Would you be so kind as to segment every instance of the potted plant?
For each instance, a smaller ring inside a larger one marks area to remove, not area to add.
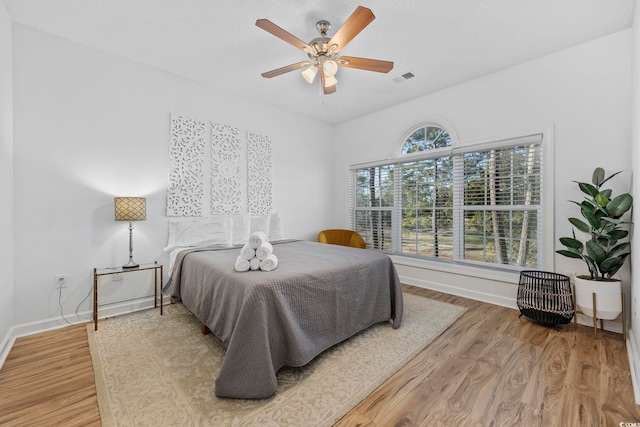
[[[626,193],[613,197],[611,189],[602,189],[602,185],[621,172],[617,172],[605,178],[605,170],[599,167],[594,170],[591,184],[575,181],[586,196],[582,202],[571,201],[579,207],[583,219],[568,218],[574,228],[572,237],[562,237],[559,242],[567,248],[555,252],[570,258],[582,259],[586,264],[590,275],[576,275],[576,305],[585,314],[591,317],[608,320],[616,319],[622,310],[620,281],[613,277],[622,266],[630,253],[630,242],[619,242],[628,237],[627,222],[620,218],[631,209],[633,200],[631,195]],[[575,229],[588,236],[584,243],[576,238]],[[593,293],[596,293],[596,314],[593,313]]]

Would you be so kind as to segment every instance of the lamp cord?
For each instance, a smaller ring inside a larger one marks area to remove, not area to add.
[[[60,308],[60,314],[63,320],[69,325],[71,325],[71,324],[65,317],[63,313],[63,308],[61,300],[62,296],[62,286],[60,286],[59,289],[59,293],[58,304]]]
[[[89,287],[89,291],[87,294],[80,302],[77,306],[75,311],[76,317],[80,318],[78,313],[80,306],[81,305],[86,301],[91,294],[93,290],[93,286],[91,286]]]
[[[63,312],[63,308],[61,300],[62,296],[62,288],[59,288],[59,294],[58,303],[60,310],[60,314],[62,318],[68,325],[72,325],[65,317]],[[82,304],[86,301],[91,294],[91,293],[93,289],[92,286],[89,290],[89,291],[85,297],[79,302],[75,310],[75,314],[78,319],[80,318],[79,313],[79,309]]]

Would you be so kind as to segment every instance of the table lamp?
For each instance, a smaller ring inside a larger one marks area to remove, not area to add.
[[[114,197],[115,217],[115,221],[129,221],[129,262],[121,267],[126,269],[139,267],[139,265],[133,261],[132,226],[132,221],[146,220],[146,199],[142,197]]]

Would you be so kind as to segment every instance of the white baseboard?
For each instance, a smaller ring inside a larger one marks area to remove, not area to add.
[[[518,310],[516,298],[499,294],[482,292],[474,289],[463,288],[404,275],[399,275],[401,283],[454,295],[500,306]],[[617,333],[622,333],[622,324],[617,322],[605,321],[604,326],[605,330]],[[578,324],[593,327],[593,319],[583,315],[576,315]]]
[[[16,339],[17,338],[34,334],[62,328],[76,324],[93,322],[93,311],[83,312],[60,316],[39,321],[12,326],[0,344],[0,369],[1,369]],[[99,308],[99,319],[104,319],[152,308],[154,307],[154,296],[143,298],[132,301],[107,305]],[[170,298],[164,298],[164,305],[170,304]]]
[[[637,375],[640,375],[640,354],[638,354],[638,350],[635,341],[633,332],[629,330],[626,343],[627,343],[627,350],[629,359],[630,371],[634,394],[635,402],[638,405],[640,405],[640,377]]]
[[[446,293],[496,305],[510,308],[517,309],[517,305],[515,299],[503,295],[491,294],[467,288],[462,288],[417,278],[403,275],[399,275],[400,282],[405,284]]]
[[[605,320],[604,323],[604,330],[616,333],[622,334],[623,330],[622,324],[618,322],[611,321]],[[593,329],[593,318],[582,314],[577,314],[577,323],[581,325],[587,326]],[[598,329],[600,329],[600,321],[598,321]]]
[[[0,343],[0,369],[1,369],[15,341],[15,337],[13,334],[14,327],[10,328],[5,336]]]

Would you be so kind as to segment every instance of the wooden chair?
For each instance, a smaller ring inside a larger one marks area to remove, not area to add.
[[[322,243],[339,245],[352,247],[366,249],[366,244],[362,237],[356,232],[352,230],[338,229],[327,229],[329,230],[324,230],[318,233],[318,242]]]

